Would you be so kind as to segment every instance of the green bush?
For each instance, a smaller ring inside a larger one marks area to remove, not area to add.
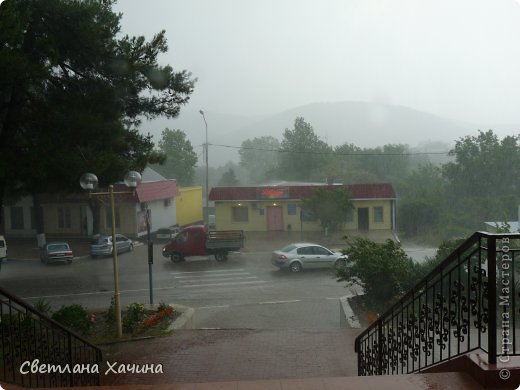
[[[465,238],[458,238],[460,239],[446,240],[440,244],[434,257],[426,257],[424,262],[417,264],[417,278],[420,279],[427,275],[438,265],[443,261],[456,249],[467,239]]]
[[[131,333],[135,331],[140,323],[144,320],[146,310],[143,304],[135,302],[128,305],[126,314],[122,322],[123,332]]]
[[[165,310],[169,307],[171,306],[163,302],[162,302],[160,303],[159,304],[157,308],[157,312],[161,312]]]
[[[115,305],[115,298],[116,297],[112,296],[109,308],[106,314],[106,321],[111,324],[115,323],[116,314]]]
[[[40,298],[35,302],[34,307],[35,309],[44,314],[49,315],[51,310],[51,307],[49,303],[44,299],[42,298]]]
[[[380,314],[390,307],[394,302],[414,285],[417,279],[416,263],[404,252],[400,245],[391,240],[387,240],[384,244],[379,244],[365,238],[355,237],[348,248],[342,252],[348,256],[348,266],[334,269],[338,282],[347,281],[347,287],[357,285],[363,288],[365,295],[363,299],[367,309]]]
[[[82,333],[87,333],[90,328],[92,324],[89,320],[87,311],[81,305],[77,304],[73,304],[68,306],[63,306],[57,311],[53,313],[52,318],[61,324],[77,332]]]

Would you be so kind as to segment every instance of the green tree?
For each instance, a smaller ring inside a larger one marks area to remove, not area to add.
[[[387,144],[382,147],[370,148],[365,148],[355,154],[356,162],[357,166],[377,177],[379,181],[395,181],[396,179],[405,177],[409,171],[410,163],[409,149],[408,145],[396,144]]]
[[[346,184],[351,184],[374,183],[381,181],[374,173],[367,171],[363,164],[359,155],[363,150],[353,144],[346,143],[342,145],[334,147],[333,154],[330,158],[328,163],[321,166],[312,172],[309,178],[312,180],[323,181],[323,172],[327,172],[327,179],[329,179]]]
[[[456,143],[454,149],[450,151],[450,155],[455,157],[455,161],[443,165],[443,175],[447,181],[447,206],[444,213],[445,224],[451,227],[459,234],[467,234],[482,227],[482,223],[487,220],[495,221],[505,219],[516,215],[516,211],[519,200],[520,186],[520,136],[507,136],[501,139],[491,130],[485,132],[479,131],[478,136],[467,136],[459,139]]]
[[[162,131],[162,136],[158,143],[159,150],[166,156],[165,162],[161,165],[154,165],[153,169],[160,173],[167,178],[172,178],[177,180],[180,185],[191,185],[193,181],[195,169],[198,160],[190,141],[186,139],[186,134],[180,130],[172,130],[167,128]]]
[[[156,152],[150,135],[141,135],[137,128],[142,117],[150,119],[160,115],[175,118],[193,91],[194,81],[187,71],[176,72],[169,66],[159,66],[157,57],[167,51],[165,32],[161,31],[148,42],[142,37],[132,37],[120,34],[120,15],[112,12],[113,0],[70,1],[66,0],[6,0],[0,6],[0,167],[0,201],[7,197],[15,199],[24,194],[78,191],[78,177],[86,171],[96,172],[102,185],[120,180],[126,170],[133,169],[140,171],[149,163],[162,161],[164,157]]]
[[[348,266],[334,269],[338,282],[347,282],[347,287],[356,285],[362,287],[365,293],[363,300],[366,308],[380,314],[384,312],[415,284],[417,277],[416,265],[411,258],[407,256],[401,246],[390,239],[382,244],[376,243],[368,239],[360,237],[355,237],[349,243],[349,247],[342,252],[348,256]]]
[[[467,136],[457,140],[454,149],[450,150],[450,155],[455,157],[455,162],[445,163],[443,173],[449,182],[455,196],[473,195],[488,196],[518,195],[520,188],[520,136],[506,136],[501,141],[491,129],[486,132],[479,131],[478,136]]]
[[[240,161],[240,165],[248,171],[250,183],[259,184],[270,178],[270,176],[277,166],[278,149],[280,148],[280,142],[275,138],[271,136],[263,136],[257,138],[249,139],[242,142],[241,148],[239,151]]]
[[[341,229],[342,226],[346,220],[348,212],[353,209],[353,206],[350,195],[346,189],[342,187],[338,188],[324,188],[322,187],[315,190],[310,198],[306,199],[301,203],[303,207],[310,210],[314,216],[318,218],[323,229],[329,232],[335,232]]]
[[[294,124],[294,129],[285,129],[280,149],[278,171],[282,178],[289,180],[307,180],[312,172],[329,163],[331,158],[332,148],[318,137],[309,123],[305,122],[302,117],[297,117]]]
[[[398,203],[398,218],[400,229],[410,236],[415,236],[419,234],[423,234],[436,228],[441,218],[443,212],[445,191],[445,181],[442,176],[442,169],[432,164],[420,166],[407,176],[400,187],[400,195],[401,199]]]
[[[235,175],[233,168],[229,168],[222,176],[218,183],[219,186],[236,186],[240,183],[239,182]]]

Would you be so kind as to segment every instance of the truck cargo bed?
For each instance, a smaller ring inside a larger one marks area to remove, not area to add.
[[[226,231],[209,231],[207,238],[206,247],[209,249],[215,249],[224,248],[228,249],[235,250],[239,249],[243,247],[244,237],[243,231],[239,230],[230,230]]]

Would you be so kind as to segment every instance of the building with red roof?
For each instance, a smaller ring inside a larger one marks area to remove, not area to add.
[[[288,231],[293,229],[306,231],[321,230],[319,221],[310,217],[309,213],[301,206],[303,199],[310,198],[316,188],[325,188],[332,189],[345,188],[350,194],[354,208],[345,218],[344,229],[349,231],[396,230],[395,209],[396,195],[393,187],[390,183],[372,184],[297,184],[286,183],[272,186],[216,187],[212,188],[208,200],[215,202],[215,218],[217,229],[221,230],[234,229],[241,229],[247,231]]]
[[[149,210],[152,233],[160,228],[169,227],[177,224],[177,217],[176,200],[180,195],[180,191],[175,180],[166,179],[147,167],[142,174],[142,181],[133,192],[123,183],[114,183],[115,199],[115,223],[117,232],[132,237],[138,237],[147,234],[146,221],[146,210]],[[92,204],[99,210],[99,231],[103,234],[111,234],[111,215],[110,200],[108,195],[97,195],[90,198],[87,192],[79,192],[71,194],[40,194],[38,197],[42,207],[44,230],[46,234],[54,236],[92,236],[94,219]],[[27,236],[32,236],[36,234],[33,212],[34,208],[32,198],[27,197],[14,204],[4,206],[6,236],[14,237]],[[97,188],[97,192],[106,192],[107,188]]]

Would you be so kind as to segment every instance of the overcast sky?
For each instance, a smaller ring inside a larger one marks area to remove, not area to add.
[[[404,106],[479,125],[520,123],[520,0],[148,0],[120,0],[114,9],[123,13],[122,30],[132,35],[144,35],[149,39],[155,32],[166,29],[170,52],[161,60],[178,70],[187,68],[198,80],[188,108],[240,115],[271,114],[298,106],[316,102],[359,101],[375,101]]]

